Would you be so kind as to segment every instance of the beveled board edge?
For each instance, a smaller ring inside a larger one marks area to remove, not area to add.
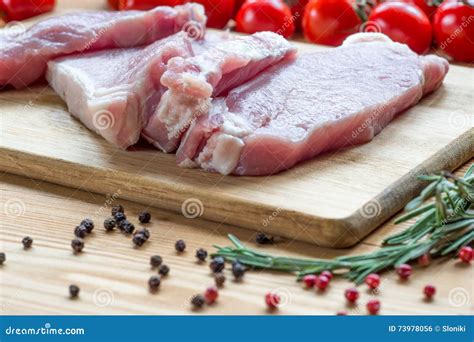
[[[351,246],[357,243],[396,213],[413,197],[422,189],[424,183],[417,179],[417,176],[441,170],[453,170],[474,157],[474,128],[467,131],[431,157],[395,182],[353,214],[345,218],[337,219],[320,217],[297,211],[290,211],[236,198],[221,193],[221,200],[216,202],[211,193],[199,191],[189,186],[167,183],[155,178],[139,177],[130,178],[130,174],[105,168],[97,168],[78,164],[68,161],[0,147],[0,170],[6,172],[71,187],[77,187],[72,178],[89,179],[79,189],[102,194],[111,194],[120,189],[122,198],[149,206],[153,206],[181,213],[184,200],[197,197],[203,203],[202,218],[221,223],[232,224],[251,229],[331,248],[342,248]],[[232,214],[232,222],[227,219]],[[90,177],[93,172],[94,177]]]

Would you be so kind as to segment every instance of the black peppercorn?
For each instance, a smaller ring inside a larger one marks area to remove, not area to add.
[[[206,259],[208,255],[207,251],[205,249],[201,248],[196,251],[196,257],[199,261],[204,262]]]
[[[220,256],[216,257],[211,261],[210,266],[211,269],[214,273],[221,272],[224,270],[225,266],[225,259],[222,257],[218,257]]]
[[[224,273],[220,272],[216,273],[215,273],[214,277],[216,286],[218,287],[222,287],[224,284],[226,280]]]
[[[147,240],[150,238],[150,231],[148,229],[144,228],[141,229],[135,232],[135,234],[140,234],[144,236]]]
[[[131,234],[134,232],[135,228],[135,227],[132,223],[127,220],[123,220],[119,222],[119,226],[120,230],[126,234]]]
[[[145,212],[145,211],[139,214],[138,218],[141,223],[149,223],[151,219],[151,214],[149,212]]]
[[[80,290],[80,288],[76,285],[70,285],[69,288],[70,297],[73,298],[77,298],[79,294]]]
[[[274,242],[274,237],[269,237],[264,233],[261,232],[256,235],[256,243],[261,244],[273,244]]]
[[[163,261],[162,257],[158,255],[155,255],[150,258],[150,263],[153,268],[159,267],[162,263]]]
[[[79,253],[83,250],[84,246],[84,242],[81,239],[75,238],[71,241],[71,246],[73,250],[75,253]]]
[[[123,206],[119,205],[117,205],[112,207],[111,212],[112,216],[114,216],[118,213],[124,213],[124,209]]]
[[[113,217],[117,223],[118,224],[123,221],[126,220],[126,215],[122,212],[117,212],[117,213],[113,215]]]
[[[234,276],[236,281],[240,281],[243,277],[244,276],[246,271],[246,267],[239,262],[238,261],[234,261],[232,265],[232,272]]]
[[[104,220],[104,227],[106,230],[107,231],[111,231],[115,228],[117,224],[115,220],[116,219],[110,218],[106,218],[108,219]]]
[[[161,278],[158,276],[151,276],[148,282],[149,288],[152,291],[157,291],[160,286],[161,282]]]
[[[33,239],[31,237],[27,236],[23,238],[22,243],[25,249],[27,249],[31,247],[33,243]]]
[[[167,276],[169,274],[170,268],[165,264],[164,264],[159,267],[159,271],[157,272],[163,276]]]
[[[0,254],[0,265],[2,265],[6,260],[6,254],[2,252]]]
[[[199,309],[203,307],[206,301],[205,300],[204,296],[200,294],[196,294],[198,295],[194,295],[191,299],[191,304],[192,304],[194,308]]]
[[[142,234],[135,234],[132,239],[132,241],[136,246],[140,247],[147,241],[146,237]]]
[[[75,228],[74,233],[75,236],[81,238],[85,238],[85,237],[87,234],[88,233],[87,228],[81,225],[80,225]]]
[[[94,227],[94,224],[92,220],[88,218],[82,220],[80,224],[80,225],[85,227],[87,229],[87,233],[91,233]]]
[[[185,241],[183,240],[178,240],[177,242],[176,240],[175,247],[176,251],[180,252],[184,252],[184,251],[186,247]]]

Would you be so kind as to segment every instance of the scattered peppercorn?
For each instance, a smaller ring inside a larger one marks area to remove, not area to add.
[[[135,228],[135,227],[132,223],[125,219],[126,220],[119,221],[119,228],[123,233],[127,234],[131,234],[134,232]]]
[[[214,274],[215,283],[217,287],[223,287],[226,280],[224,273],[220,272],[218,272]]]
[[[158,276],[151,276],[148,282],[149,288],[152,291],[157,291],[160,286],[161,282],[161,278]]]
[[[140,222],[146,224],[144,223],[149,223],[151,219],[151,214],[149,212],[145,212],[145,211],[139,214],[138,218]]]
[[[23,238],[22,243],[25,249],[31,248],[31,247],[33,243],[33,239],[31,237],[27,236]]]
[[[149,230],[145,228],[143,228],[139,230],[134,234],[142,234],[147,240],[149,239],[151,235]]]
[[[423,290],[425,297],[429,300],[431,300],[434,295],[435,295],[436,291],[436,290],[435,286],[431,285],[426,285]]]
[[[271,293],[267,293],[265,297],[265,302],[267,306],[270,310],[274,310],[277,309],[281,301],[281,300],[280,296],[276,293],[270,292]]]
[[[73,298],[77,298],[79,294],[80,290],[80,288],[76,285],[70,285],[69,288],[70,297]]]
[[[203,307],[206,301],[203,295],[199,294],[195,295],[191,298],[191,303],[195,309],[199,309]]]
[[[236,281],[240,281],[244,276],[246,271],[246,267],[239,262],[238,261],[234,261],[232,264],[232,272],[234,276]]]
[[[118,212],[114,214],[113,217],[117,223],[119,225],[122,221],[126,220],[126,215],[122,212]]]
[[[265,233],[261,232],[257,234],[255,239],[257,244],[273,244],[274,242],[274,237],[268,237]]]
[[[333,276],[332,272],[327,270],[324,271],[320,274],[326,276],[329,280],[330,281],[332,280]]]
[[[373,299],[368,301],[366,306],[369,313],[373,315],[375,315],[379,312],[381,305],[379,300],[377,299]]]
[[[349,301],[351,303],[355,303],[359,297],[359,291],[355,288],[350,288],[345,291],[345,296],[348,302]]]
[[[366,277],[365,282],[368,286],[368,287],[372,289],[376,289],[379,287],[380,283],[380,277],[379,275],[375,273],[371,273]]]
[[[176,240],[175,247],[176,251],[181,252],[179,253],[184,252],[184,251],[186,247],[185,241],[183,240],[178,240],[177,242]]]
[[[136,231],[132,240],[135,245],[137,246],[141,246],[149,239],[150,235],[150,233],[148,229],[143,228],[143,229]]]
[[[87,231],[87,233],[91,233],[94,227],[94,224],[92,220],[88,218],[82,220],[80,224],[80,225],[85,227]]]
[[[110,231],[114,230],[114,229],[117,225],[117,223],[114,218],[106,218],[108,219],[104,220],[104,227],[106,231]]]
[[[208,253],[205,249],[201,248],[197,250],[196,251],[196,257],[199,261],[204,262],[205,262],[208,255]]]
[[[211,286],[206,289],[204,296],[206,300],[209,305],[213,304],[217,299],[218,297],[218,291],[217,287],[213,286]]]
[[[341,310],[337,312],[336,315],[339,316],[347,316],[347,311],[343,310]]]
[[[224,270],[225,266],[225,259],[222,257],[218,257],[220,256],[216,257],[211,261],[210,266],[211,269],[214,273],[221,272]]]
[[[150,259],[150,263],[153,268],[159,267],[162,264],[163,260],[161,256],[157,255],[152,255]]]
[[[83,250],[84,246],[84,242],[80,239],[78,238],[74,238],[71,242],[71,246],[73,250],[75,253],[79,253]]]
[[[303,278],[303,283],[304,283],[306,288],[310,288],[314,287],[317,277],[317,276],[313,274],[308,274],[310,275],[305,275]]]
[[[428,266],[431,262],[431,257],[429,253],[426,253],[422,255],[418,258],[418,263],[419,265],[424,267]]]
[[[323,291],[326,289],[330,282],[329,278],[324,275],[319,275],[316,280],[315,282],[315,286],[319,291]]]
[[[141,247],[147,240],[145,236],[142,234],[135,234],[132,239],[132,241],[137,247]]]
[[[114,216],[118,213],[122,213],[122,214],[124,213],[124,209],[122,205],[117,205],[112,207],[111,212],[112,216]]]
[[[459,251],[458,255],[459,259],[465,263],[470,263],[474,258],[474,252],[472,248],[468,246],[463,246]]]
[[[0,265],[2,265],[6,260],[6,254],[2,252],[0,254]]]
[[[78,226],[77,225],[74,231],[74,235],[79,238],[85,238],[87,234],[87,228],[81,225]]]
[[[406,264],[402,264],[398,266],[396,270],[399,276],[402,280],[407,280],[410,276],[412,272],[412,268],[410,265]]]
[[[159,267],[159,271],[158,271],[162,276],[166,276],[168,275],[170,270],[169,266],[168,266],[165,264],[164,264]]]

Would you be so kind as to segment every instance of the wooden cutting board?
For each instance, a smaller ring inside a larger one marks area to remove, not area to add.
[[[189,220],[198,217],[266,232],[329,247],[345,247],[355,244],[398,211],[423,185],[415,176],[441,170],[453,170],[474,156],[474,116],[473,112],[474,69],[464,66],[452,66],[443,87],[398,118],[370,143],[323,155],[280,174],[267,177],[234,177],[180,168],[175,165],[175,157],[158,152],[145,145],[132,151],[121,151],[90,131],[69,115],[63,101],[47,86],[37,86],[21,91],[0,91],[1,134],[0,149],[0,170],[29,177],[108,195],[117,201],[121,198],[182,213]],[[313,45],[298,43],[301,53],[323,48]]]

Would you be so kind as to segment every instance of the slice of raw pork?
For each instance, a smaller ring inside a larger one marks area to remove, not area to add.
[[[132,47],[149,44],[187,28],[194,31],[198,27],[205,27],[206,20],[203,7],[198,4],[188,4],[181,6],[171,7],[161,6],[149,11],[128,11],[114,12],[110,11],[88,12],[78,12],[50,18],[40,22],[23,32],[19,32],[7,29],[0,30],[0,87],[10,84],[17,88],[22,88],[34,82],[44,74],[47,62],[55,57],[67,55],[77,52],[94,51],[119,47]]]
[[[207,51],[190,58],[177,57],[170,60],[167,70],[164,74],[161,81],[163,85],[169,88],[164,94],[156,111],[143,131],[143,135],[157,147],[166,152],[172,152],[176,150],[182,135],[194,120],[207,113],[212,97],[226,94],[230,90],[252,78],[261,71],[285,59],[289,59],[295,55],[296,49],[280,35],[270,32],[261,32],[253,35],[236,38],[217,45]]]
[[[154,111],[165,88],[160,84],[160,79],[170,58],[178,56],[189,57],[193,55],[192,41],[185,32],[182,32],[158,41],[144,48],[135,48],[108,50],[60,58],[49,62],[46,76],[51,86],[67,104],[69,112],[81,121],[90,129],[101,135],[109,142],[122,148],[129,147],[138,141],[142,129],[149,117]]]
[[[209,115],[203,115],[191,125],[178,151],[178,164],[187,167],[199,167],[224,174],[251,175],[270,175],[289,168],[299,162],[306,160],[326,151],[370,141],[395,117],[406,109],[416,104],[421,98],[439,87],[448,71],[449,66],[446,60],[433,55],[419,57],[405,45],[394,43],[384,35],[363,33],[352,36],[339,48],[300,56],[294,61],[286,61],[268,69],[249,82],[233,90],[227,96],[214,99]]]

